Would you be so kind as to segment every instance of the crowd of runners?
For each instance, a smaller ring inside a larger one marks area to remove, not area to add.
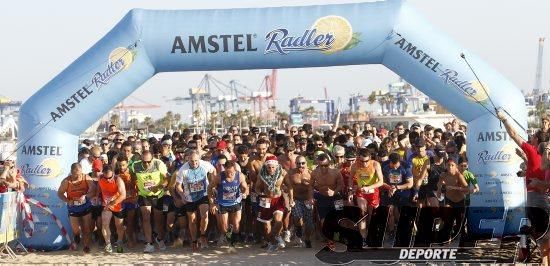
[[[287,126],[280,130],[261,131],[256,127],[240,129],[232,125],[223,134],[213,131],[208,134],[193,134],[187,130],[158,138],[141,134],[124,135],[111,125],[108,134],[97,143],[87,140],[81,144],[77,161],[71,165],[70,175],[63,180],[58,191],[59,198],[67,203],[74,239],[70,249],[89,252],[93,242],[97,242],[107,252],[123,252],[123,247],[133,247],[144,244],[144,252],[149,253],[162,250],[178,241],[198,251],[212,245],[220,246],[249,245],[256,244],[272,252],[289,246],[311,248],[313,239],[317,239],[325,217],[332,211],[353,205],[359,207],[366,216],[357,226],[363,240],[363,247],[368,247],[367,232],[372,214],[380,206],[390,206],[387,233],[394,234],[401,206],[450,206],[462,211],[468,204],[469,195],[480,192],[476,179],[468,169],[468,159],[466,155],[466,126],[456,119],[439,128],[428,125],[398,123],[391,129],[378,128],[368,123],[343,126],[324,132],[315,131],[308,123],[301,127]],[[537,193],[547,200],[548,185],[550,160],[550,145],[547,145],[550,125],[547,118],[542,119],[542,128],[534,133],[529,142],[522,141],[503,115],[499,114],[510,136],[523,150],[529,192]],[[465,213],[459,211],[457,215],[451,215],[447,219],[461,219]],[[2,174],[4,181],[9,170]],[[452,224],[454,220],[442,222]]]

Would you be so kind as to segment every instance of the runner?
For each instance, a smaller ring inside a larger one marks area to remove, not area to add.
[[[389,206],[388,229],[390,233],[390,239],[392,239],[395,234],[396,224],[399,220],[401,207],[411,205],[410,198],[410,190],[413,186],[413,175],[411,172],[411,168],[407,166],[406,162],[400,160],[400,156],[396,153],[391,153],[389,157],[388,161],[382,165],[382,170],[384,178],[384,191],[382,194],[382,205]]]
[[[227,243],[228,240],[232,247],[237,242],[240,235],[241,209],[242,209],[241,200],[248,195],[248,187],[246,183],[246,176],[236,169],[236,163],[232,161],[227,161],[224,165],[225,171],[214,177],[208,187],[208,195],[211,213],[214,214],[219,214],[218,218],[221,234],[221,243]],[[214,197],[214,190],[218,193]],[[229,231],[229,226],[231,226],[231,231]]]
[[[250,177],[250,173],[253,172],[252,164],[249,155],[250,149],[245,145],[239,145],[236,149],[237,156],[238,160],[238,164],[241,168],[241,172],[246,176],[246,181],[250,191],[250,196],[242,201],[243,209],[242,213],[244,217],[242,218],[243,224],[241,232],[243,232],[245,237],[244,240],[248,243],[254,242],[254,237],[257,230],[257,213],[258,209],[257,200],[257,196],[254,190],[254,184]],[[260,236],[257,233],[256,236]]]
[[[312,195],[311,176],[311,172],[307,167],[307,163],[304,156],[298,156],[295,162],[296,168],[289,170],[287,179],[290,181],[295,197],[295,204],[292,210],[293,218],[295,227],[296,241],[296,246],[310,248],[312,247],[310,237],[313,231],[313,224],[312,211],[314,202],[309,199],[308,195]],[[302,230],[305,224],[305,231]]]
[[[428,179],[429,175],[430,159],[427,155],[426,149],[426,145],[424,141],[420,140],[415,143],[416,155],[412,159],[412,173],[414,185],[414,192],[413,196],[412,201],[420,207],[424,206],[426,203],[430,188],[428,185],[429,180]]]
[[[356,181],[357,185],[356,193],[357,205],[363,212],[363,214],[368,216],[360,223],[360,230],[363,240],[362,246],[365,248],[368,246],[367,241],[367,229],[374,209],[378,207],[380,203],[379,187],[383,185],[383,176],[380,164],[376,161],[372,159],[371,153],[365,148],[360,148],[358,154],[358,162],[352,167],[351,174]]]
[[[442,233],[445,241],[451,241],[451,230],[458,232],[462,225],[464,217],[465,203],[465,199],[466,195],[469,191],[468,185],[463,175],[459,171],[456,162],[452,159],[447,159],[446,163],[447,171],[441,174],[438,184],[437,196],[444,199],[444,206],[449,208],[443,209],[443,225]]]
[[[128,247],[132,248],[137,244],[135,235],[136,231],[136,212],[139,208],[138,201],[138,190],[136,182],[135,177],[132,176],[128,167],[128,159],[123,156],[118,158],[117,167],[115,170],[116,175],[121,178],[125,185],[126,197],[122,203],[122,206],[126,215],[125,219],[126,225],[125,230],[125,234],[128,240]]]
[[[339,169],[335,169],[331,167],[330,159],[327,154],[323,153],[316,157],[317,168],[311,172],[311,181],[312,189],[310,189],[309,200],[311,203],[315,199],[317,206],[318,215],[320,220],[320,228],[322,228],[325,217],[330,211],[335,210],[339,211],[343,209],[343,201],[341,193],[343,186],[343,179]]]
[[[284,153],[278,157],[278,160],[285,171],[290,171],[288,170],[293,169],[296,167],[295,163],[298,155],[294,154],[296,148],[294,142],[287,140],[284,144]],[[283,217],[283,238],[285,242],[290,243],[291,239],[290,225],[291,209],[286,207]],[[285,200],[285,206],[289,206],[289,199],[288,190],[283,184],[283,196]]]
[[[126,214],[123,208],[122,203],[126,197],[126,193],[124,181],[115,174],[110,166],[105,166],[103,169],[103,174],[99,180],[99,186],[101,194],[102,204],[104,207],[102,214],[102,233],[105,240],[105,252],[112,253],[113,249],[111,243],[111,230],[110,228],[112,215],[114,218],[117,236],[116,249],[118,253],[123,253],[123,247],[124,231],[123,222]]]
[[[208,194],[207,190],[209,182],[211,182],[213,175],[215,175],[215,169],[209,162],[201,160],[198,152],[192,151],[186,164],[182,166],[178,172],[176,184],[176,191],[181,194],[183,203],[187,205],[185,206],[188,219],[189,230],[191,235],[192,245],[193,251],[198,251],[199,249],[208,247],[206,235],[206,231],[208,226]],[[197,210],[199,210],[200,216],[200,226],[199,230],[200,234],[200,247],[197,241]]]
[[[71,250],[76,250],[82,232],[83,244],[83,249],[84,253],[90,253],[91,235],[92,226],[91,207],[92,207],[90,199],[96,194],[95,187],[90,177],[82,173],[82,169],[79,163],[73,163],[71,166],[71,175],[65,178],[61,183],[57,193],[58,196],[62,201],[67,202],[71,225],[75,239],[71,246]]]
[[[264,165],[261,167],[255,189],[259,195],[259,204],[261,209],[257,219],[264,224],[264,236],[268,242],[267,246],[267,250],[271,252],[275,251],[279,248],[285,248],[285,243],[280,234],[282,230],[282,221],[285,208],[284,198],[282,197],[282,192],[281,187],[284,182],[289,189],[290,204],[291,208],[294,204],[293,199],[293,192],[291,183],[285,178],[286,172],[279,164],[274,154],[266,157]]]
[[[167,171],[166,165],[158,159],[154,159],[150,151],[144,151],[142,155],[142,160],[134,163],[131,170],[132,174],[135,175],[138,191],[138,203],[140,206],[143,230],[146,242],[144,252],[151,253],[155,251],[153,244],[153,237],[150,217],[152,211],[155,228],[157,235],[155,239],[161,251],[167,249],[163,240],[164,234],[164,221],[162,197],[168,184]]]

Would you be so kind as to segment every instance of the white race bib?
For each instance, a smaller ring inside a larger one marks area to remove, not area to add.
[[[260,201],[259,203],[260,207],[268,209],[272,206],[270,206],[271,204],[271,198],[267,198],[263,197],[259,199],[261,200]]]
[[[150,191],[152,190],[150,189],[156,185],[155,183],[150,181],[148,181],[144,182],[144,186],[143,184],[145,190]]]
[[[390,173],[389,177],[391,185],[392,184],[400,184],[402,181],[401,175]]]
[[[74,200],[73,203],[74,206],[80,206],[86,203],[86,199],[82,199],[84,200]]]
[[[335,200],[334,203],[335,209],[338,210],[338,211],[343,209],[344,203],[342,199],[338,199],[340,200]]]
[[[191,193],[200,192],[205,190],[204,185],[205,184],[201,181],[198,182],[189,184],[189,188]]]
[[[224,192],[222,195],[222,199],[225,200],[235,200],[237,199],[236,194],[238,193],[234,192]]]

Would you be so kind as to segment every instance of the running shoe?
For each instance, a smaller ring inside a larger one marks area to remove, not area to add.
[[[108,243],[106,244],[104,249],[106,253],[112,253],[113,251],[111,243]]]
[[[154,246],[150,243],[146,243],[144,250],[144,253],[153,253],[155,250]]]
[[[83,252],[87,254],[90,252],[90,248],[87,246],[83,248]]]
[[[205,236],[201,236],[200,239],[200,243],[199,241],[200,247],[200,249],[203,249],[208,248],[208,244],[207,239]]]
[[[285,248],[286,245],[285,242],[281,236],[279,236],[276,238],[278,245],[278,247],[281,248]]]
[[[200,250],[199,243],[198,245],[197,241],[193,241],[192,244],[192,251],[194,252],[198,252]]]
[[[119,253],[123,253],[123,243],[121,241],[117,241],[115,244],[116,252]]]
[[[367,238],[362,238],[362,248],[364,249],[368,248],[368,243]]]
[[[155,240],[159,247],[159,250],[162,251],[166,250],[166,246],[164,240],[160,240],[156,237],[155,236]]]
[[[305,247],[305,243],[303,242],[301,238],[296,237],[295,240],[295,245],[293,246],[301,248]]]
[[[267,252],[273,252],[277,251],[279,247],[277,246],[279,245],[276,245],[269,243],[267,247]]]
[[[286,243],[290,243],[291,241],[291,234],[290,230],[285,230],[284,233],[284,240]]]

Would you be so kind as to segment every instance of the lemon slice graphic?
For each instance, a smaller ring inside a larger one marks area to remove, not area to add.
[[[322,17],[316,20],[312,28],[317,30],[317,34],[322,35],[329,33],[333,34],[335,39],[331,48],[322,52],[329,54],[342,50],[349,44],[352,39],[353,35],[353,30],[351,25],[348,20],[340,16],[331,15],[329,16]]]
[[[133,61],[133,52],[128,49],[124,47],[119,47],[115,49],[109,54],[109,59],[110,63],[114,63],[120,59],[124,62],[124,65],[123,69],[125,70],[129,68]]]
[[[49,178],[53,178],[58,176],[61,174],[62,170],[59,161],[53,158],[46,158],[42,163],[42,165],[46,168],[50,169],[51,172],[50,172],[48,176]]]
[[[488,84],[483,83],[483,87],[479,81],[474,81],[471,83],[471,87],[475,90],[475,93],[469,94],[468,95],[469,98],[473,101],[480,101],[478,102],[484,103],[489,97],[488,92],[489,94],[489,89],[487,85]],[[487,90],[487,92],[484,91]]]

